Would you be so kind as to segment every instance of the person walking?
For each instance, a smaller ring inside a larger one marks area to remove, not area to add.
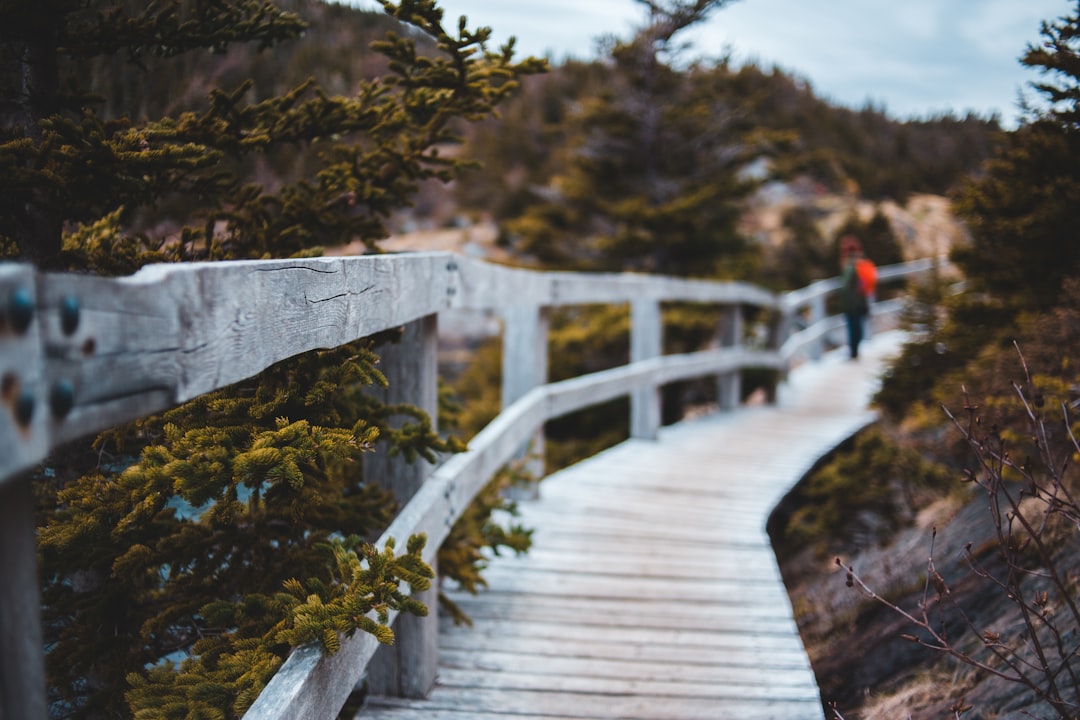
[[[871,261],[864,256],[861,244],[856,237],[848,235],[842,238],[840,242],[841,285],[840,296],[847,327],[849,354],[852,359],[857,359],[859,354],[859,346],[865,334],[865,324],[869,309],[870,300],[876,285],[876,268]]]

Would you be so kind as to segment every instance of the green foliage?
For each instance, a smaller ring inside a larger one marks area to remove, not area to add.
[[[1076,53],[1076,32],[1080,19],[1080,10],[1056,23],[1047,23],[1042,32],[1047,39],[1043,50],[1030,49],[1023,62],[1051,73],[1058,83],[1048,81],[1038,86],[1054,104],[1041,115],[1007,136],[1001,150],[987,163],[983,173],[968,180],[954,195],[954,206],[972,232],[970,242],[954,248],[951,257],[963,273],[967,291],[956,297],[942,297],[938,309],[944,317],[926,326],[927,332],[905,350],[882,391],[888,409],[896,414],[907,410],[915,399],[931,393],[935,402],[952,402],[963,382],[980,388],[993,386],[978,365],[997,365],[1014,356],[1013,341],[1026,348],[1043,342],[1031,329],[1050,313],[1070,302],[1076,291],[1068,289],[1069,278],[1080,275],[1080,244],[1074,241],[1080,221],[1080,135],[1067,110],[1069,89],[1080,75],[1070,60]]]
[[[512,202],[521,212],[506,221],[506,240],[519,256],[546,266],[593,270],[634,270],[683,275],[710,276],[733,269],[749,249],[735,228],[739,212],[736,201],[753,187],[737,177],[737,168],[750,157],[749,128],[739,124],[739,116],[723,99],[710,92],[702,73],[678,70],[671,66],[675,35],[723,3],[671,3],[654,13],[628,42],[612,42],[607,70],[595,84],[592,70],[567,83],[571,92],[581,89],[575,109],[552,113],[565,126],[560,133],[532,130],[540,139],[557,137],[564,145],[558,165],[536,166],[546,186],[531,202]]]
[[[988,303],[999,302],[1013,312],[1048,309],[1056,302],[1064,278],[1080,272],[1080,250],[1075,240],[1080,217],[1080,132],[1042,120],[1022,127],[1010,135],[1005,149],[987,165],[985,175],[966,183],[954,198],[956,210],[969,223],[972,243],[955,249],[953,259],[963,271],[973,293],[985,294]]]
[[[772,256],[764,264],[765,284],[778,287],[791,289],[804,287],[814,281],[831,276],[830,270],[836,265],[835,254],[824,238],[816,222],[815,214],[808,207],[796,206],[785,210],[782,219],[783,226],[788,230],[789,236],[779,247],[775,248]]]
[[[515,77],[542,69],[539,61],[512,62],[512,50],[477,53],[491,31],[447,33],[441,25],[442,12],[431,2],[383,3],[388,13],[433,38],[438,53],[421,57],[414,38],[396,34],[374,45],[387,59],[390,74],[379,80],[361,80],[351,96],[331,95],[312,79],[252,100],[253,80],[229,89],[212,89],[205,106],[152,120],[106,119],[98,114],[90,97],[62,95],[61,88],[79,79],[72,65],[88,55],[117,51],[138,62],[149,50],[166,59],[197,46],[223,51],[233,43],[253,42],[262,47],[297,36],[303,25],[295,15],[252,0],[216,4],[214,12],[190,9],[175,0],[146,7],[117,5],[94,20],[85,20],[75,3],[63,3],[59,12],[47,4],[4,7],[0,20],[6,27],[25,27],[38,54],[56,56],[60,70],[34,86],[38,93],[27,99],[18,94],[17,73],[48,74],[50,68],[28,59],[10,65],[11,76],[0,80],[15,111],[0,134],[0,216],[11,218],[4,236],[39,265],[85,267],[87,259],[76,250],[66,257],[60,252],[63,223],[92,223],[123,206],[125,220],[165,199],[189,209],[167,236],[133,235],[126,242],[171,259],[215,259],[298,255],[319,244],[342,244],[357,238],[372,244],[385,234],[384,221],[391,211],[406,204],[424,178],[448,179],[465,161],[441,156],[437,147],[457,140],[451,122],[483,118],[516,87]],[[270,188],[249,181],[242,163],[280,147],[300,145],[321,162],[310,174]],[[80,112],[64,112],[67,103],[78,103]]]
[[[874,428],[858,436],[851,451],[838,454],[799,485],[800,506],[788,519],[782,541],[801,545],[812,544],[822,556],[832,552],[883,542],[915,511],[915,498],[919,491],[930,488],[942,493],[950,476],[945,469],[923,458],[917,450],[899,444],[880,428]]]
[[[1058,126],[1071,130],[1080,130],[1080,5],[1074,4],[1071,13],[1053,21],[1044,21],[1041,28],[1042,42],[1038,45],[1029,45],[1021,61],[1024,65],[1037,69],[1044,75],[1051,75],[1050,79],[1032,85],[1042,95],[1047,105],[1042,109],[1042,115]]]
[[[661,136],[672,154],[661,159],[659,178],[667,181],[677,165],[699,173],[699,185],[755,157],[769,158],[772,177],[787,180],[807,176],[825,189],[871,198],[903,200],[912,193],[944,194],[991,155],[1001,136],[997,121],[971,115],[959,118],[948,115],[917,121],[898,122],[871,106],[858,111],[832,106],[815,96],[808,82],[775,69],[764,69],[749,62],[736,68],[726,56],[714,61],[680,62],[681,69],[663,81],[674,85],[658,99],[664,103]],[[632,104],[624,63],[569,61],[524,84],[522,92],[508,102],[500,122],[478,126],[468,134],[470,151],[496,172],[465,177],[458,185],[458,198],[467,206],[513,222],[507,241],[530,242],[530,250],[541,263],[561,261],[563,253],[548,248],[571,228],[585,227],[584,218],[568,210],[555,214],[560,199],[569,204],[578,187],[569,173],[582,155],[622,151],[627,157],[606,162],[603,180],[622,181],[615,175],[620,165],[631,169],[645,165],[644,144],[635,144],[633,117],[622,119],[606,107]],[[606,126],[614,137],[601,143]],[[688,137],[700,141],[698,146],[687,145]],[[549,238],[539,233],[549,227]]]
[[[50,678],[56,692],[73,708],[100,706],[116,714],[126,676],[181,649],[198,655],[197,640],[228,630],[207,625],[201,609],[215,597],[245,604],[253,597],[274,595],[290,577],[314,577],[328,562],[322,547],[340,533],[368,537],[389,522],[394,503],[384,491],[361,480],[359,459],[373,448],[379,430],[362,419],[343,429],[341,420],[363,405],[363,387],[379,377],[370,350],[345,347],[280,363],[259,377],[101,437],[99,451],[129,451],[129,446],[141,447],[139,459],[122,471],[92,473],[68,482],[48,506],[39,542],[48,576],[44,592]],[[284,606],[260,604],[245,635],[224,635],[225,640],[251,638],[261,621],[265,633],[279,621],[271,612]],[[295,387],[320,388],[333,400],[325,401],[320,392],[289,392]],[[86,677],[100,678],[100,688],[88,684]],[[284,646],[278,640],[269,644],[280,654]],[[331,564],[322,582],[332,582]]]
[[[630,318],[628,307],[614,306],[577,306],[560,308],[551,313],[549,337],[549,377],[551,381],[558,381],[627,364],[629,360]],[[552,470],[564,467],[624,440],[629,436],[628,401],[620,399],[550,420],[545,427],[545,467]]]
[[[471,352],[469,361],[463,370],[450,384],[448,389],[459,409],[452,419],[452,426],[463,438],[471,438],[499,414],[501,410],[501,379],[502,347],[501,338],[492,338],[482,342]],[[446,424],[441,427],[452,427]]]
[[[482,573],[491,560],[486,551],[497,557],[504,548],[519,554],[527,552],[532,542],[532,530],[512,521],[518,514],[516,503],[507,498],[512,491],[528,488],[538,481],[524,467],[527,460],[513,463],[502,469],[480,493],[457,521],[439,550],[438,561],[440,577],[455,581],[463,589],[474,594],[487,585]],[[444,594],[440,593],[440,604],[457,623],[471,625],[471,621],[461,608]],[[495,519],[502,514],[508,521],[504,526]]]
[[[1050,77],[1034,86],[1047,100],[1046,109],[1030,111],[1036,118],[1010,135],[1005,146],[986,167],[985,174],[966,183],[954,197],[958,211],[968,221],[972,232],[972,244],[957,249],[953,258],[964,271],[973,292],[987,294],[1014,312],[1030,310],[1043,311],[1056,304],[1064,279],[1080,273],[1080,250],[1075,240],[1080,221],[1080,130],[1077,87],[1080,77],[1080,6],[1074,7],[1072,14],[1042,25],[1043,43],[1038,47],[1030,46],[1021,61]]]
[[[327,576],[285,580],[282,590],[270,596],[251,594],[239,602],[215,601],[199,609],[207,629],[178,668],[169,659],[141,673],[131,673],[127,678],[132,688],[126,696],[137,720],[170,720],[174,718],[240,718],[282,662],[278,647],[317,643],[330,654],[340,650],[340,635],[351,636],[358,630],[374,635],[382,643],[394,642],[387,615],[390,609],[426,614],[426,609],[400,590],[404,582],[414,591],[430,588],[431,571],[420,558],[424,538],[413,539],[405,555],[395,556],[393,542],[381,553],[354,537],[333,539],[315,548],[326,558],[321,565],[331,569]],[[263,635],[267,618],[282,618]]]

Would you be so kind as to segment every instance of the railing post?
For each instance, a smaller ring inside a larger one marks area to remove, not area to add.
[[[0,720],[43,720],[47,717],[46,688],[41,625],[39,581],[36,560],[34,509],[32,486],[28,477],[8,478],[0,487],[0,575],[0,649]]]
[[[651,299],[644,299],[631,302],[631,324],[630,361],[634,362],[659,357],[662,353],[662,326],[661,309],[659,301]],[[631,423],[630,434],[632,438],[657,439],[661,423],[661,387],[651,386],[635,391],[631,398]]]
[[[741,369],[736,369],[729,372],[719,375],[717,379],[717,395],[718,405],[721,410],[732,410],[739,406],[741,398]],[[741,346],[744,332],[742,307],[738,305],[726,307],[722,317],[722,324],[720,342],[722,347],[737,348]]]
[[[512,305],[502,308],[503,335],[501,405],[504,410],[533,389],[546,383],[548,379],[548,355],[549,313],[547,309],[533,305]],[[526,470],[539,479],[544,473],[544,433],[542,428],[534,436],[527,447],[521,449],[519,457],[529,456],[526,462]]]
[[[394,625],[395,645],[380,648],[368,666],[366,679],[369,692],[380,695],[414,698],[424,698],[434,685],[438,659],[438,606],[437,583],[434,579],[430,590],[414,595],[430,609],[426,618],[403,613],[399,615]],[[437,421],[438,401],[437,374],[437,315],[430,315],[406,325],[400,342],[376,348],[380,358],[380,367],[391,383],[381,398],[388,403],[407,403],[417,406],[429,414],[434,425]],[[432,467],[421,458],[410,464],[401,455],[390,459],[384,451],[365,457],[365,476],[391,490],[403,505],[412,497],[431,473]],[[406,538],[396,538],[402,545]]]
[[[13,476],[0,477],[0,720],[43,720],[48,716],[40,603],[40,583],[37,566],[35,517],[32,482],[22,471],[32,466],[46,454],[51,420],[46,399],[40,307],[34,269],[28,265],[0,265],[0,452],[5,456],[5,467],[17,469]]]
[[[824,320],[827,316],[826,309],[826,296],[823,294],[817,294],[810,303],[810,315],[808,321],[808,326],[812,326],[819,322]],[[826,345],[826,340],[823,335],[821,338],[815,341],[811,347],[810,352],[811,358],[816,361],[821,359]]]

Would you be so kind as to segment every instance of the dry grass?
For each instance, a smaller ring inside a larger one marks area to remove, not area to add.
[[[918,720],[922,718],[940,718],[955,717],[948,709],[958,702],[962,703],[964,697],[972,688],[973,672],[966,668],[962,668],[953,674],[921,672],[900,680],[899,684],[891,691],[870,695],[857,720]],[[983,720],[992,720],[999,716],[988,708],[981,706],[979,717]]]

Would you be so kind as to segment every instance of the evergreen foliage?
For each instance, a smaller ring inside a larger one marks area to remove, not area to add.
[[[374,44],[383,61],[365,70],[350,62],[323,80],[258,69],[256,49],[276,48],[278,64],[305,46],[297,40],[308,16],[334,20],[363,14],[310,0],[217,2],[106,0],[0,4],[0,250],[42,266],[119,275],[150,262],[303,256],[320,252],[320,246],[360,240],[374,250],[391,212],[408,204],[426,179],[448,180],[468,163],[441,153],[457,140],[457,123],[482,119],[515,89],[518,77],[543,69],[540,61],[514,62],[512,44],[495,52],[486,47],[490,29],[444,29],[442,12],[432,0],[382,3],[396,30]],[[60,453],[38,479],[51,710],[58,717],[228,718],[241,715],[293,645],[314,642],[333,653],[342,634],[365,631],[388,643],[387,611],[425,612],[403,589],[427,587],[431,572],[419,558],[424,538],[411,538],[404,553],[377,553],[365,544],[389,522],[396,501],[362,474],[362,455],[377,449],[428,460],[462,446],[435,433],[429,418],[415,408],[381,405],[363,390],[384,383],[370,339],[283,362],[255,378],[98,438],[98,466],[80,464],[81,449]],[[169,79],[190,83],[183,93],[169,94]],[[390,415],[410,417],[403,426],[389,426]]]
[[[905,261],[901,247],[888,220],[879,207],[870,219],[864,222],[855,214],[848,216],[841,225],[826,238],[820,228],[813,208],[803,205],[795,205],[784,211],[782,222],[788,233],[786,240],[776,246],[763,249],[764,260],[760,275],[762,284],[782,290],[789,290],[804,287],[814,281],[837,276],[841,273],[839,245],[843,236],[852,235],[860,239],[866,256],[879,266]]]
[[[940,493],[950,477],[946,468],[926,460],[917,449],[905,446],[879,428],[873,428],[858,436],[849,452],[840,453],[810,475],[798,488],[800,507],[791,514],[777,540],[795,546],[812,545],[820,556],[862,548],[885,542],[917,509],[916,498],[922,488]]]
[[[422,59],[412,38],[398,34],[376,44],[394,70],[381,80],[362,81],[350,96],[331,95],[311,80],[269,96],[251,99],[252,81],[211,92],[206,107],[154,120],[105,119],[95,111],[92,97],[64,90],[69,80],[60,73],[89,54],[120,51],[136,62],[149,51],[166,58],[196,45],[222,52],[233,42],[246,41],[267,45],[296,35],[302,26],[299,18],[265,3],[249,0],[219,4],[174,2],[126,7],[112,3],[96,20],[87,21],[74,1],[53,9],[48,3],[5,4],[0,23],[41,45],[32,53],[18,40],[10,40],[12,53],[27,59],[44,54],[50,62],[11,62],[4,70],[6,129],[0,139],[0,167],[4,168],[0,213],[12,220],[3,234],[28,258],[44,266],[84,266],[79,252],[65,262],[61,249],[62,226],[94,222],[121,206],[125,217],[164,200],[175,204],[186,198],[198,202],[196,219],[166,237],[132,237],[127,240],[163,259],[214,259],[299,255],[323,244],[340,244],[359,238],[371,243],[386,235],[382,220],[416,192],[418,182],[427,178],[447,179],[464,162],[440,156],[439,146],[455,140],[451,120],[483,118],[514,88],[513,77],[539,66],[511,61],[512,48],[471,59],[469,53],[490,36],[488,29],[451,36],[441,26],[442,12],[430,1],[386,6],[397,19],[410,22],[436,40],[439,54]],[[321,161],[317,172],[274,189],[261,187],[236,171],[236,163],[279,146],[306,145]],[[46,75],[27,95],[18,84],[21,75]],[[175,26],[181,34],[172,42],[157,38]],[[78,112],[62,112],[77,103]]]
[[[438,562],[440,570],[446,569],[442,576],[454,580],[460,588],[475,595],[487,584],[482,574],[492,556],[499,556],[504,548],[518,554],[526,553],[532,544],[532,530],[512,521],[518,515],[517,504],[508,497],[511,488],[527,487],[537,481],[521,467],[521,462],[502,468],[465,511],[439,549]],[[471,620],[465,612],[445,594],[439,593],[440,604],[457,623],[471,625]],[[493,516],[501,514],[511,521],[504,525],[493,520]]]
[[[1030,47],[1021,62],[1043,70],[1048,77],[1034,87],[1048,100],[1044,109],[1030,108],[1028,121],[1006,137],[1000,151],[985,165],[983,173],[967,180],[953,195],[954,206],[970,229],[971,241],[953,249],[952,258],[963,273],[967,291],[959,296],[943,298],[940,310],[945,318],[907,348],[882,391],[889,399],[888,410],[901,415],[924,390],[942,388],[935,396],[955,398],[963,376],[981,374],[967,363],[985,352],[1014,354],[1014,339],[1029,341],[1032,320],[1068,302],[1062,291],[1069,279],[1080,275],[1080,129],[1074,121],[1077,99],[1072,91],[1080,77],[1076,58],[1080,50],[1080,3],[1071,14],[1043,26],[1044,44],[1039,48]]]
[[[612,40],[607,51],[609,62],[603,85],[580,101],[580,111],[568,116],[570,148],[542,196],[505,224],[508,242],[519,255],[549,267],[595,270],[632,270],[681,275],[714,276],[721,271],[731,272],[748,248],[734,228],[739,212],[736,201],[752,188],[735,175],[741,161],[748,160],[747,128],[738,125],[738,113],[709,90],[698,73],[680,71],[672,66],[676,34],[725,2],[648,3],[651,15],[628,42]]]
[[[686,165],[707,173],[720,159],[707,157],[708,150],[726,142],[730,161],[737,166],[748,156],[769,158],[772,178],[784,180],[807,177],[833,192],[856,194],[874,200],[894,199],[901,202],[912,193],[944,194],[991,155],[1001,136],[997,119],[945,116],[897,122],[879,108],[848,109],[831,105],[815,96],[809,83],[774,68],[762,68],[751,63],[735,67],[728,56],[668,66],[678,83],[694,84],[695,99],[679,99],[686,116],[664,115],[675,123],[666,131],[665,139],[679,126],[705,143]],[[480,125],[468,135],[471,153],[502,173],[469,176],[457,185],[460,202],[478,211],[492,212],[497,219],[525,223],[514,231],[531,237],[547,227],[554,238],[566,232],[548,209],[565,191],[562,185],[579,149],[589,147],[586,134],[602,130],[601,117],[586,125],[587,117],[605,96],[627,96],[620,79],[622,66],[610,61],[568,61],[524,84],[523,91],[508,102],[500,123]],[[697,152],[685,139],[672,148],[678,152]],[[638,158],[642,149],[623,137],[624,146]],[[673,87],[672,97],[680,97],[679,87]]]

